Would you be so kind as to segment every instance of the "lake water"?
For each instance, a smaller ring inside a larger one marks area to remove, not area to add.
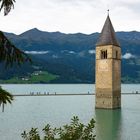
[[[44,93],[55,94],[53,93],[64,94],[68,94],[75,93],[73,94],[82,93],[80,94],[85,93],[95,93],[95,85],[93,84],[17,84],[19,85],[15,84],[5,84],[1,85],[2,87],[10,92],[15,95],[18,94],[31,94],[29,93],[34,92],[34,94],[39,93],[43,94]],[[140,85],[138,84],[122,84],[122,88],[121,86],[122,93],[135,93],[137,90],[140,94]]]
[[[97,137],[96,140],[140,140],[140,131],[139,133],[140,125],[140,94],[134,94],[126,95],[122,94],[122,108],[117,110],[95,110],[94,105],[95,107],[95,96],[90,95],[84,96],[86,95],[76,96],[45,96],[15,97],[15,100],[12,105],[6,105],[4,113],[0,112],[0,140],[22,140],[21,135],[20,135],[24,130],[28,130],[32,127],[37,127],[42,128],[48,123],[54,126],[59,126],[70,122],[70,119],[75,115],[79,116],[81,122],[87,123],[93,117],[96,121],[96,133]],[[49,92],[50,94],[57,93],[94,93],[95,86],[91,84],[76,84],[64,85],[60,84],[56,85],[56,84],[51,85],[47,84],[41,85],[15,85],[2,85],[3,88],[6,89],[14,94],[28,94],[31,92],[42,92],[40,93]],[[140,85],[122,85],[122,93],[132,93],[136,91],[140,92]]]

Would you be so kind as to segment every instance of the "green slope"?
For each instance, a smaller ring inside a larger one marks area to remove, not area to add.
[[[59,76],[51,74],[46,71],[37,71],[28,76],[24,77],[19,77],[21,78],[17,77],[14,77],[10,79],[6,80],[1,80],[0,83],[11,83],[20,84],[24,84],[28,83],[26,84],[35,83],[48,83],[53,80],[57,79]]]

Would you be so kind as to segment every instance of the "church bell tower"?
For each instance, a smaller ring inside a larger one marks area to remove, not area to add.
[[[96,108],[110,109],[114,109],[121,108],[121,50],[120,45],[116,38],[114,29],[111,22],[109,15],[108,15],[102,30],[99,38],[96,45],[96,89]]]

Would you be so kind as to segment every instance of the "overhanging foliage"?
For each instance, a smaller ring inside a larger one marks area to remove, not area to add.
[[[5,62],[6,66],[10,66],[8,65],[12,66],[14,63],[19,65],[24,62],[26,61],[30,61],[31,63],[31,59],[26,55],[28,54],[26,54],[22,51],[17,48],[7,39],[3,33],[3,32],[0,31],[0,62]]]

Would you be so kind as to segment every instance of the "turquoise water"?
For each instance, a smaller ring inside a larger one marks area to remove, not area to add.
[[[79,93],[89,93],[87,92],[93,93],[95,90],[95,85],[89,84],[19,84],[18,86],[15,84],[8,84],[6,85],[2,85],[3,88],[8,90],[9,91],[14,94],[30,94],[30,92],[34,92],[35,93],[39,92],[43,94],[45,91],[46,93],[49,92],[51,94],[58,93],[62,94],[65,93],[63,94],[76,93],[74,94]]]
[[[122,95],[122,108],[119,110],[95,110],[94,105],[95,107],[95,96],[90,95],[84,96],[56,96],[20,97],[15,97],[15,100],[12,105],[6,105],[4,113],[0,112],[0,140],[22,140],[20,135],[24,130],[28,130],[32,127],[37,127],[42,128],[48,123],[54,126],[59,126],[69,122],[71,117],[77,114],[82,122],[87,123],[93,116],[96,121],[96,130],[97,140],[140,140],[140,135],[139,131],[140,127],[140,94],[129,95]],[[60,93],[58,92],[69,93],[75,93],[79,92],[81,93],[94,92],[94,85],[82,85],[76,84],[78,85],[1,85],[6,89],[10,91],[15,94],[24,93],[31,92],[29,91],[40,92],[48,91],[51,93],[55,92]],[[133,90],[140,91],[140,85],[122,85],[122,89],[126,92],[133,92]]]
[[[17,84],[19,85],[13,84],[4,84],[0,86],[4,87],[3,88],[7,90],[13,94],[30,94],[30,92],[39,93],[39,92],[43,94],[45,91],[46,93],[49,92],[51,94],[58,93],[62,94],[65,93],[63,94],[76,93],[74,94],[81,93],[95,93],[95,85],[93,84]],[[122,93],[135,93],[137,90],[140,94],[140,85],[138,84],[122,84],[121,89],[122,89]]]

